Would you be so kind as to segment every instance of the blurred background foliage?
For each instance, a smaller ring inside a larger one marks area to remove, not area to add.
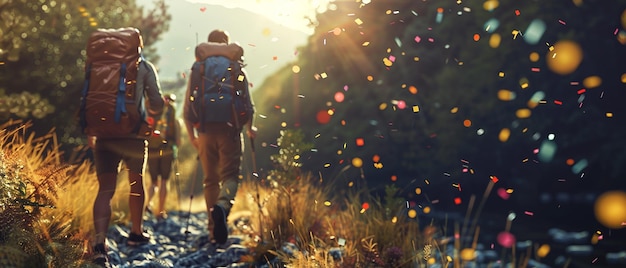
[[[132,26],[141,30],[145,45],[144,54],[151,61],[158,62],[159,57],[153,45],[160,40],[161,34],[169,29],[170,16],[164,1],[156,1],[153,9],[147,11],[133,0],[79,1],[53,0],[30,1],[22,0],[9,0],[0,2],[0,69],[0,120],[15,119],[32,119],[35,126],[34,130],[43,134],[55,127],[65,149],[84,144],[84,137],[77,126],[76,118],[80,96],[80,91],[84,78],[85,51],[87,40],[91,32],[98,28],[116,28]]]
[[[344,186],[368,184],[381,193],[385,184],[396,183],[410,197],[416,186],[431,187],[431,199],[440,200],[439,206],[454,206],[453,197],[481,193],[492,174],[501,178],[499,187],[514,189],[517,208],[540,209],[541,195],[553,196],[559,192],[586,193],[624,187],[626,153],[622,149],[624,145],[624,107],[618,103],[626,97],[623,60],[626,56],[623,15],[626,1],[530,1],[520,2],[496,1],[372,1],[367,4],[338,0],[329,11],[318,15],[318,24],[307,45],[298,50],[298,60],[267,80],[252,93],[261,118],[257,120],[262,148],[258,150],[257,157],[261,167],[268,166],[269,157],[280,149],[272,142],[283,128],[299,128],[313,144],[315,149],[300,155],[302,169],[332,180],[345,180]],[[550,69],[545,63],[554,44],[570,39],[583,49],[582,61],[574,71],[562,75]],[[546,26],[540,43],[525,42],[523,34],[534,20],[542,20]],[[540,162],[537,150],[546,143],[555,144],[556,154]],[[589,77],[600,78],[601,85],[588,86],[582,82]],[[495,19],[499,24],[489,26],[490,19]],[[579,163],[583,170],[573,168],[573,163]],[[498,96],[505,93],[511,94],[507,99]],[[538,55],[539,60],[532,60],[530,55]]]

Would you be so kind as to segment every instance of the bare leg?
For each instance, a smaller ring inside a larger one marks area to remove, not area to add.
[[[133,233],[141,235],[143,232],[142,223],[143,225],[143,216],[145,196],[143,182],[141,174],[129,171],[130,194],[129,197],[129,207],[132,226],[131,227],[131,233]]]
[[[159,195],[158,210],[160,216],[165,216],[166,211],[165,208],[167,193],[168,192],[167,185],[168,181],[162,178],[159,180],[158,195]]]
[[[103,174],[99,174],[97,177],[99,184],[99,189],[94,204],[93,213],[95,232],[95,244],[103,244],[105,241],[108,228],[111,217],[112,210],[111,207],[111,201],[114,195],[116,186],[117,177],[117,173],[107,173]]]

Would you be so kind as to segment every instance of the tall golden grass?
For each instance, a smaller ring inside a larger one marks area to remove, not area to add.
[[[90,230],[88,216],[91,210],[89,206],[89,183],[84,182],[89,178],[89,163],[70,165],[62,162],[56,138],[52,131],[40,137],[28,131],[32,124],[19,121],[10,121],[0,126],[0,175],[3,179],[0,183],[0,239],[2,250],[0,250],[0,267],[75,267],[83,264],[84,242]]]

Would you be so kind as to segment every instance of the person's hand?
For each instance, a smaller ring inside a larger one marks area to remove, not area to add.
[[[253,126],[248,128],[247,127],[246,133],[249,138],[254,139],[256,138],[257,128]]]
[[[96,148],[95,147],[96,139],[98,139],[94,136],[88,136],[87,139],[88,146],[92,149]]]

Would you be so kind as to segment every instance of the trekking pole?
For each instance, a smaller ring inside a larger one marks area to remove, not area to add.
[[[185,236],[185,240],[187,240],[189,232],[189,228],[191,209],[192,203],[194,195],[195,186],[197,178],[196,179],[197,173],[197,171],[198,167],[196,166],[193,173],[192,179],[192,183],[190,193],[190,198],[187,216],[186,223],[185,232],[184,230]],[[197,156],[195,160],[199,161],[199,156]]]
[[[182,207],[181,206],[181,200],[180,181],[179,162],[178,158],[176,158],[174,164],[175,177],[177,194],[178,200],[178,207],[179,211]]]
[[[257,170],[256,162],[255,147],[254,138],[250,137],[251,151],[253,170],[253,179],[255,180],[256,194],[257,203],[258,207],[259,219],[259,229],[262,241],[264,238],[264,230],[262,216],[262,207],[260,197],[259,187],[259,183],[261,183],[257,180],[260,179]]]

